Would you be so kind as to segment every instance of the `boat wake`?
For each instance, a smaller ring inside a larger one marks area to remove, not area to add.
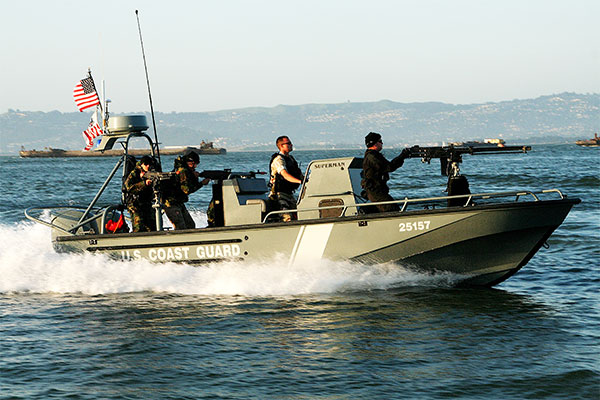
[[[325,260],[289,266],[287,259],[279,258],[252,263],[222,262],[198,266],[172,263],[156,264],[143,260],[125,262],[112,260],[100,254],[58,254],[52,248],[49,229],[29,221],[13,225],[0,225],[0,293],[80,293],[92,295],[152,291],[188,295],[220,295],[275,296],[379,290],[414,286],[437,287],[451,287],[461,277],[450,274],[424,274],[393,264],[369,265],[356,264],[346,261],[331,261]]]

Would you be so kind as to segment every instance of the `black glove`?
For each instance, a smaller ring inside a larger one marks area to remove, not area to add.
[[[409,148],[404,148],[401,153],[400,156],[403,160],[409,157],[409,156],[411,152]]]

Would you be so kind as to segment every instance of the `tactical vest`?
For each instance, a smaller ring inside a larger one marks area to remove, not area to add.
[[[121,198],[122,204],[126,205],[138,199],[134,199],[134,195],[128,192],[127,188],[125,186],[125,182],[129,176],[131,172],[135,169],[137,161],[135,157],[129,154],[124,161],[124,170],[122,180],[122,191]]]
[[[292,156],[288,155],[287,156],[280,153],[274,153],[271,157],[269,168],[270,174],[272,170],[272,164],[274,160],[278,156],[283,157],[285,163],[285,167],[288,173],[297,178],[302,180],[302,173],[296,161]],[[274,186],[273,191],[277,193],[277,192],[286,193],[290,193],[290,194],[300,186],[300,184],[287,181],[281,174],[276,174],[274,182]]]
[[[163,204],[169,206],[174,203],[186,203],[189,199],[188,195],[183,192],[181,188],[180,177],[177,175],[163,182],[161,186]],[[186,173],[187,168],[187,163],[184,156],[178,156],[174,161],[174,166],[172,172]]]

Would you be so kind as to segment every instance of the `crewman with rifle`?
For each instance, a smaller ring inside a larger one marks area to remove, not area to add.
[[[133,227],[133,232],[144,232],[156,230],[156,221],[153,206],[154,191],[153,190],[153,181],[147,175],[154,167],[154,159],[149,156],[145,156],[137,163],[134,168],[128,175],[124,182],[125,196],[125,204],[130,214]]]
[[[172,224],[175,230],[187,229],[191,229],[195,228],[195,223],[187,209],[185,204],[189,199],[189,195],[195,192],[203,186],[208,184],[210,179],[206,178],[201,181],[199,179],[200,173],[195,170],[199,163],[199,156],[195,151],[190,152],[175,159],[174,164],[174,170],[175,176],[171,184],[164,188],[162,201],[166,215]]]
[[[363,168],[361,185],[363,189],[362,196],[367,198],[372,202],[382,202],[395,200],[389,194],[389,188],[386,183],[389,179],[389,173],[401,167],[410,153],[409,149],[403,149],[401,153],[389,162],[381,153],[383,146],[381,135],[375,132],[370,132],[365,138],[365,144],[367,148],[363,160]],[[363,210],[369,213],[399,211],[399,206],[395,203],[390,204],[382,204],[374,206],[363,207]]]

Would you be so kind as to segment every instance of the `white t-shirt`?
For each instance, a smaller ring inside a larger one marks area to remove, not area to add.
[[[281,171],[286,170],[285,163],[285,161],[282,154],[280,152],[279,155],[275,157],[271,165],[271,176],[273,177],[276,175],[281,173]]]

